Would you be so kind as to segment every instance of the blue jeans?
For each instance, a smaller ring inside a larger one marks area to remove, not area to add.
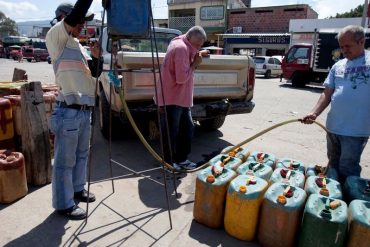
[[[360,161],[362,153],[368,141],[368,137],[356,137],[344,136],[331,133],[327,133],[327,155],[329,159],[328,166],[332,167],[338,172],[339,178],[339,182],[344,183],[346,178],[349,176],[360,176],[361,170]]]
[[[191,109],[188,107],[183,107],[174,105],[170,105],[166,107],[168,120],[170,140],[170,145],[168,144],[167,131],[165,127],[165,115],[163,111],[161,114],[161,128],[164,147],[164,157],[165,161],[169,163],[176,162],[181,162],[186,160],[188,155],[191,151],[191,144],[193,136],[194,129],[194,125],[191,114]],[[171,158],[170,148],[171,146],[172,156]]]
[[[57,107],[54,110],[50,120],[51,131],[55,135],[54,146],[54,161],[52,177],[52,203],[54,208],[58,210],[66,209],[75,205],[74,198],[74,193],[77,192],[82,191],[86,182],[86,169],[89,152],[91,125],[91,110],[79,110],[67,108]]]

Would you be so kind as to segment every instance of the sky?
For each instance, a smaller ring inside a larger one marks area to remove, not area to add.
[[[58,5],[63,2],[69,2],[66,0],[0,0],[0,11],[4,13],[8,17],[18,22],[34,20],[51,20],[54,16],[54,12]],[[364,3],[364,0],[285,0],[276,1],[270,0],[252,0],[251,3],[252,7],[259,7],[294,4],[308,4],[319,14],[319,18],[324,18],[335,15],[337,13],[343,13],[355,8],[359,5]],[[153,18],[167,18],[167,0],[152,0]],[[101,0],[94,0],[90,9],[94,13],[99,17],[102,10],[101,4]],[[70,2],[74,3],[76,0],[71,0]]]

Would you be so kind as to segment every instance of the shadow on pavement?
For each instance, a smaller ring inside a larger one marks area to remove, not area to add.
[[[324,88],[322,85],[314,84],[310,84],[306,85],[303,87],[294,87],[289,83],[290,84],[284,83],[280,85],[279,86],[279,87],[284,88],[288,88],[296,90],[310,91],[309,92],[321,94],[323,92]]]
[[[28,232],[16,239],[15,239],[4,245],[4,247],[17,247],[22,246],[26,247],[28,246],[32,247],[39,246],[46,246],[51,247],[56,246],[60,246],[62,242],[62,238],[65,234],[65,226],[69,220],[64,217],[59,215],[55,212],[51,213],[43,222]]]
[[[213,229],[198,223],[194,220],[193,220],[190,227],[189,235],[190,237],[199,241],[199,243],[204,244],[208,246],[231,246],[236,247],[240,246],[249,247],[259,247],[258,243],[252,242],[248,242],[239,240],[230,236],[222,229]],[[217,236],[217,238],[210,238],[210,236]]]

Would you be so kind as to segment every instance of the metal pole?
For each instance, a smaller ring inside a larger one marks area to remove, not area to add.
[[[368,0],[365,0],[364,5],[364,7],[362,17],[361,26],[365,28],[366,26],[367,28],[366,22],[365,24],[368,10]]]

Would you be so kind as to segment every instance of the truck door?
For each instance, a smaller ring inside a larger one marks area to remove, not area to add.
[[[282,66],[283,74],[284,78],[287,79],[291,79],[292,75],[297,71],[309,71],[310,69],[310,63],[311,57],[312,45],[293,45],[288,51],[285,57],[284,58]]]

